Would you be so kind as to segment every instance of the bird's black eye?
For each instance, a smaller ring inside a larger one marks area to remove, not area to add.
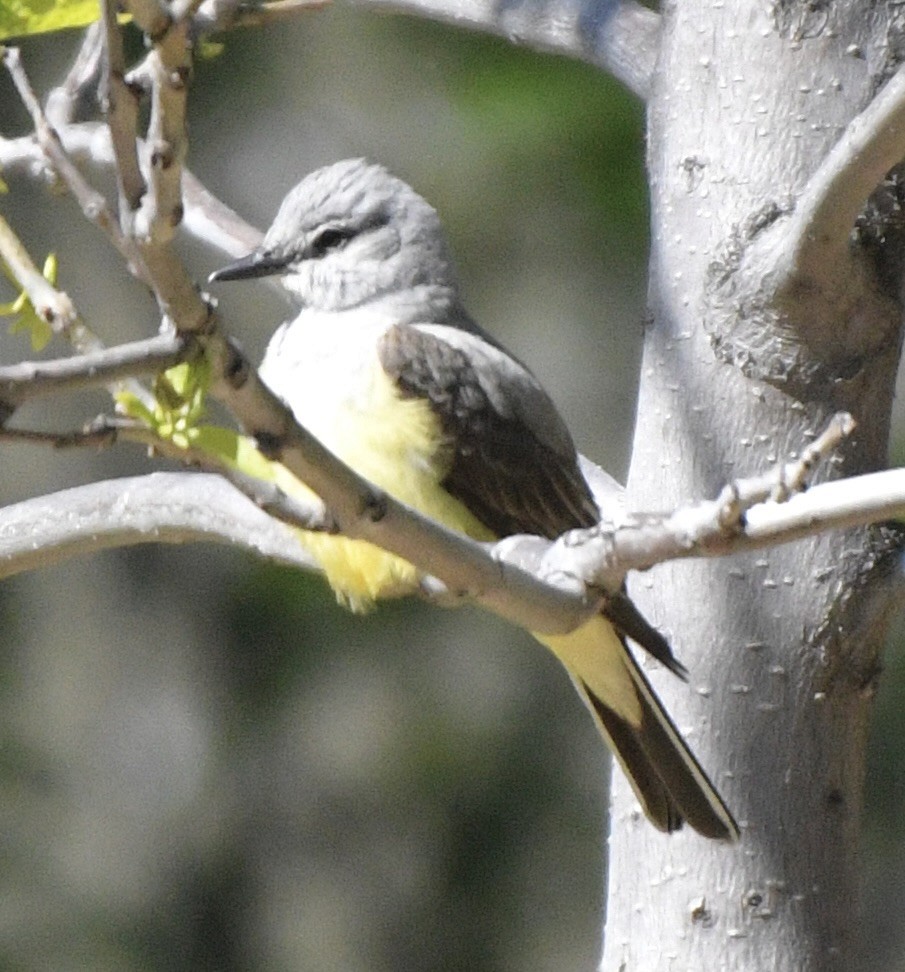
[[[311,255],[316,258],[325,255],[328,251],[337,249],[344,245],[354,234],[350,229],[336,226],[326,226],[317,232],[311,241],[310,246]]]

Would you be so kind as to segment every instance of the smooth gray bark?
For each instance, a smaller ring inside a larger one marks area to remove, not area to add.
[[[731,477],[749,474],[795,451],[840,406],[851,410],[860,426],[834,474],[852,474],[883,466],[900,340],[899,247],[894,231],[866,258],[865,235],[854,245],[839,240],[836,267],[799,265],[785,282],[783,227],[822,160],[892,71],[893,4],[765,2],[742,0],[726,4],[681,0],[664,9],[663,44],[648,117],[653,233],[650,302],[629,493],[632,508],[670,507],[690,497],[712,495]],[[658,677],[656,685],[739,819],[743,839],[733,848],[708,843],[690,832],[663,838],[637,817],[628,787],[615,780],[603,970],[696,970],[770,970],[780,972],[857,969],[860,814],[866,732],[879,648],[897,584],[895,532],[877,530],[830,534],[765,552],[718,561],[668,564],[654,569],[631,589],[642,608],[667,631],[691,674],[689,687]]]

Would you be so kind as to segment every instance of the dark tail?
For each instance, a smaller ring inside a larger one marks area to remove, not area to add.
[[[681,827],[684,821],[707,838],[733,841],[739,838],[739,828],[733,816],[662,706],[645,676],[625,646],[625,665],[635,685],[641,712],[640,723],[636,726],[610,708],[578,677],[573,679],[627,776],[647,816],[661,830],[671,832]]]

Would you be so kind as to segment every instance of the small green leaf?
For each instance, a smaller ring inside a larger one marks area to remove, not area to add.
[[[51,285],[56,286],[57,282],[58,268],[58,262],[56,254],[51,251],[46,258],[42,270],[42,275]]]
[[[271,482],[276,480],[276,464],[264,456],[258,449],[253,439],[246,436],[239,436],[237,440],[237,449],[235,461],[235,466],[237,470],[260,480]]]
[[[202,358],[195,361],[182,363],[157,376],[154,383],[154,392],[157,403],[153,428],[164,438],[171,439],[177,434],[185,435],[203,417],[205,395],[210,382],[210,368],[207,361]]]
[[[0,304],[0,316],[15,317],[9,327],[9,333],[14,335],[25,332],[29,334],[32,350],[41,351],[53,337],[53,331],[49,323],[40,316],[35,310],[25,291],[21,291],[13,301]],[[4,264],[3,269],[8,277],[13,278]]]
[[[28,301],[27,295],[23,292],[19,293],[14,301],[4,303],[0,303],[0,316],[11,316],[20,314]],[[11,329],[16,325],[11,325]]]
[[[134,393],[127,391],[120,391],[113,396],[120,413],[137,420],[152,428],[155,428],[155,415]]]
[[[121,392],[115,397],[121,412],[144,423],[160,438],[181,449],[205,453],[221,464],[263,481],[275,482],[279,467],[260,453],[252,439],[230,428],[199,423],[204,414],[204,398],[210,382],[210,365],[204,358],[179,364],[158,375],[153,384],[155,403],[152,410],[130,392]]]
[[[262,455],[252,439],[231,429],[219,426],[203,425],[192,429],[191,440],[192,446],[216,458],[228,466],[248,476],[263,481],[272,482],[275,477],[274,464]]]
[[[231,467],[235,466],[236,456],[239,448],[238,441],[241,437],[236,431],[224,427],[208,425],[196,427],[192,439],[192,444],[206,453],[217,457]]]
[[[26,331],[29,335],[31,346],[34,351],[40,351],[49,343],[53,336],[53,331],[50,325],[35,312],[30,302],[26,299],[17,319],[10,325],[9,332],[14,335]],[[14,304],[19,305],[19,299]]]
[[[202,38],[196,47],[196,55],[202,60],[212,60],[220,56],[225,49],[226,45],[222,42],[212,41],[206,38]]]

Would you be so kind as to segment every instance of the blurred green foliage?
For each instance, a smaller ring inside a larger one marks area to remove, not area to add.
[[[96,20],[99,15],[99,8],[95,0],[5,0],[0,7],[0,40],[85,26]]]
[[[539,187],[552,178],[582,195],[587,209],[595,214],[596,229],[623,243],[634,256],[647,242],[647,196],[640,162],[643,152],[643,110],[639,102],[626,93],[613,79],[579,62],[540,55],[475,35],[454,49],[459,55],[449,74],[451,97],[468,122],[483,132],[495,131],[497,142],[495,149],[502,160],[500,179],[522,179]],[[431,42],[436,41],[440,25],[419,25]]]

